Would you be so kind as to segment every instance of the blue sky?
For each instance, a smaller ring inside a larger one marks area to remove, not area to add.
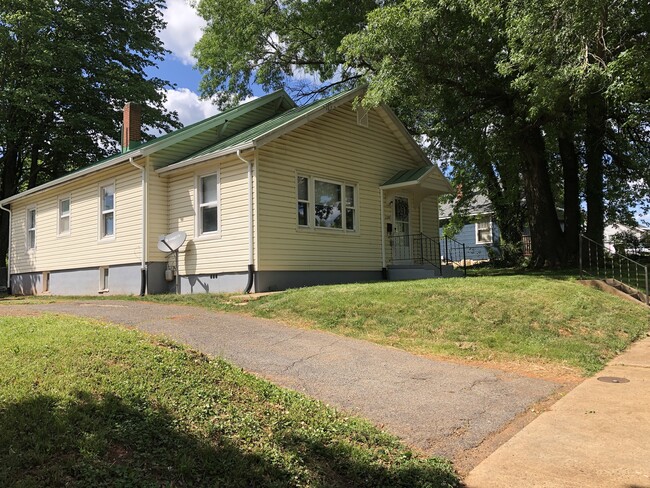
[[[171,52],[164,61],[154,68],[148,69],[148,74],[168,81],[177,86],[167,92],[166,108],[178,112],[180,121],[186,125],[213,115],[219,111],[209,100],[199,100],[198,89],[201,75],[194,67],[196,61],[191,54],[194,44],[200,39],[205,22],[185,0],[167,0],[167,7],[164,13],[164,19],[167,24],[166,29],[159,34],[167,50]],[[263,95],[261,90],[256,95]]]

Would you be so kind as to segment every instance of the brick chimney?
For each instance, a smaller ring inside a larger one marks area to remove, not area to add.
[[[134,148],[140,144],[141,136],[141,105],[132,102],[128,102],[124,107],[123,112],[122,146],[122,152],[126,152]]]

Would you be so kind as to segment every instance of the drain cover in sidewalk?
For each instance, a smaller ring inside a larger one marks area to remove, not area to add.
[[[598,377],[597,380],[602,382],[609,383],[628,383],[629,379],[621,377]]]

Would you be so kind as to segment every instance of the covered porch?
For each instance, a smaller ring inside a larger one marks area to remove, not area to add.
[[[380,186],[382,241],[382,264],[385,277],[390,280],[415,279],[454,276],[462,276],[464,272],[464,250],[462,244],[439,236],[438,213],[438,196],[451,192],[451,186],[435,166],[431,165],[409,170],[400,171]]]

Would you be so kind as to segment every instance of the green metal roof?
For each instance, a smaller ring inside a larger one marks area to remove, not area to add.
[[[279,128],[313,112],[350,94],[352,89],[317,101],[310,104],[294,108],[280,114],[268,120],[227,138],[211,146],[197,152],[185,159],[185,161],[197,158],[201,156],[223,151],[232,148],[251,142],[266,134],[270,133]]]
[[[412,183],[416,182],[434,167],[430,165],[431,166],[425,166],[413,169],[405,170],[400,171],[388,180],[381,186],[385,186],[408,183]]]
[[[277,103],[276,112],[290,110],[296,107],[295,103],[282,89],[225,111],[138,145],[127,151],[118,153],[70,172],[60,177],[21,193],[6,198],[2,203],[6,203],[42,190],[65,182],[93,171],[101,169],[126,160],[131,156],[140,156],[152,153],[174,144],[216,127],[272,103]]]

